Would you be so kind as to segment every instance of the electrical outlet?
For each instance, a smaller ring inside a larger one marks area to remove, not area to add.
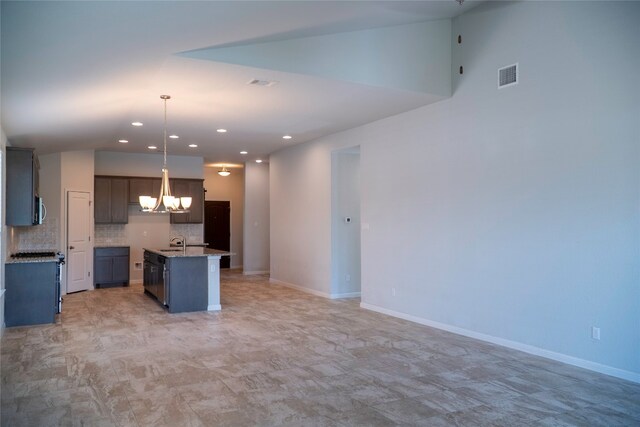
[[[600,340],[601,338],[601,332],[599,327],[594,327],[596,326],[592,327],[591,334],[592,339],[596,340]]]
[[[396,297],[394,296],[396,296],[396,291],[395,287],[392,287],[392,296]]]

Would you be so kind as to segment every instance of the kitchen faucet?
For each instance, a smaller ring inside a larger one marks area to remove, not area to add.
[[[177,240],[176,244],[182,245],[183,251],[186,251],[186,237],[181,235],[177,235],[179,236],[173,237],[170,241],[170,243],[172,243]]]

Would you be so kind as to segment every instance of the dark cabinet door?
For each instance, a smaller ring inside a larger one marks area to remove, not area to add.
[[[111,179],[104,177],[96,177],[94,183],[94,219],[95,223],[111,223]]]
[[[112,267],[112,257],[95,257],[94,266],[94,281],[97,287],[101,283],[108,283],[113,280]]]
[[[189,193],[192,198],[192,204],[188,215],[188,219],[189,223],[203,223],[204,199],[204,193],[203,182],[199,180],[189,181]]]
[[[111,223],[128,223],[128,180],[120,178],[111,178]]]
[[[114,286],[127,285],[129,281],[129,247],[98,247],[94,249],[94,283],[95,287]]]
[[[37,207],[35,204],[35,196],[37,195],[38,177],[37,163],[35,155],[31,149],[27,149],[8,147],[6,149],[6,225],[21,226],[25,226],[34,225],[34,215]]]
[[[172,195],[179,197],[186,197],[190,196],[189,187],[189,182],[185,180],[171,180],[170,184],[171,190]],[[189,223],[189,213],[180,213],[178,214],[171,214],[170,222],[176,224],[185,223]]]
[[[206,311],[208,306],[208,262],[207,257],[178,257],[174,258],[168,258],[167,265],[167,278],[168,282],[167,291],[167,304],[170,312],[174,313],[198,311]]]
[[[24,262],[26,263],[5,264],[5,282],[6,286],[5,305],[5,322],[7,327],[14,326],[42,324],[55,322],[57,293],[56,284],[56,272],[57,266],[55,262]]]
[[[149,178],[140,177],[142,178],[129,178],[129,188],[128,203],[131,204],[139,205],[139,197],[144,195],[156,198],[159,196],[161,187],[161,179]]]
[[[95,177],[94,184],[94,220],[96,224],[123,223],[128,223],[128,190],[129,184],[127,178]]]
[[[129,256],[117,256],[112,258],[112,280],[116,282],[129,283]]]
[[[171,191],[174,196],[191,197],[192,199],[192,203],[189,209],[190,213],[175,214],[171,214],[170,222],[175,224],[182,223],[203,223],[204,195],[203,180],[196,180],[180,179],[171,181]]]

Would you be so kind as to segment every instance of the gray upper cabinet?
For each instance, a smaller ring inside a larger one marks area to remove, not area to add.
[[[96,224],[118,224],[128,223],[129,180],[127,178],[107,177],[96,176],[94,184],[94,219]]]
[[[171,179],[172,194],[179,196],[188,196],[192,197],[192,202],[189,213],[177,214],[171,214],[170,222],[175,224],[182,223],[203,223],[204,199],[204,192],[203,181],[198,179]]]
[[[154,197],[158,197],[161,186],[161,179],[155,178],[138,177],[129,178],[129,204],[139,204],[139,196],[144,195]]]
[[[38,173],[39,166],[37,157],[32,149],[28,149],[11,147],[6,147],[6,225],[15,226],[27,226],[37,224],[37,212],[38,206],[36,202],[36,198],[39,194],[38,187],[39,178]]]

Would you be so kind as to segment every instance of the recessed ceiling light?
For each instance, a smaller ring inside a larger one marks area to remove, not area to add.
[[[157,146],[156,146],[150,145],[152,146],[148,146],[148,149],[152,150],[156,150],[157,148]]]
[[[264,162],[260,159],[257,159],[256,162],[257,163],[261,163]]]
[[[196,144],[189,144],[188,146],[191,148],[196,148],[199,146]]]
[[[141,122],[135,121],[137,122],[132,122],[131,125],[134,126],[138,127],[143,126],[143,123]]]
[[[245,155],[249,153],[246,151],[241,151],[240,154]]]
[[[219,128],[221,129],[217,129],[217,132],[220,133],[225,133],[228,131],[225,129]]]
[[[179,137],[178,135],[172,134],[174,135],[170,135],[169,138],[174,139],[178,139]]]
[[[125,144],[129,142],[129,141],[125,139],[121,139],[117,142]]]
[[[290,135],[284,135],[282,138],[287,140],[292,139],[292,136]]]

